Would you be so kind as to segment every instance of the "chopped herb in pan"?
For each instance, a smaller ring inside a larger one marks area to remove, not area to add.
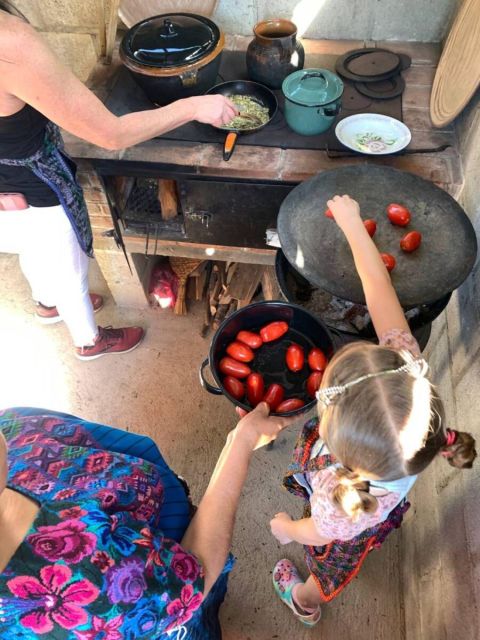
[[[232,95],[228,97],[238,108],[240,113],[222,128],[237,130],[245,130],[257,128],[267,123],[270,120],[269,109],[253,97],[245,95]]]

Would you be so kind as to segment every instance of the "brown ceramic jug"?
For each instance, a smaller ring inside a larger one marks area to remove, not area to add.
[[[284,78],[294,71],[303,69],[305,56],[302,44],[296,40],[297,28],[293,22],[285,19],[273,19],[258,23],[254,28],[255,39],[250,42],[247,51],[246,60],[249,78],[254,81],[261,83],[273,89],[280,89]]]

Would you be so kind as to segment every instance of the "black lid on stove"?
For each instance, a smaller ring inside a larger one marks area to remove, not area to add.
[[[216,24],[207,18],[196,14],[180,13],[159,15],[146,19],[132,27],[122,40],[121,48],[124,55],[137,64],[158,68],[171,68],[194,64],[213,51],[220,39],[220,31]]]

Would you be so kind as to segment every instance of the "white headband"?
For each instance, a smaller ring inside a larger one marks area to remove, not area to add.
[[[418,358],[398,368],[386,370],[374,373],[367,374],[341,385],[332,386],[323,389],[319,389],[316,393],[316,398],[326,406],[329,406],[337,396],[342,395],[345,391],[359,383],[372,378],[392,374],[407,372],[417,378],[425,376],[428,370],[428,365],[423,358]]]

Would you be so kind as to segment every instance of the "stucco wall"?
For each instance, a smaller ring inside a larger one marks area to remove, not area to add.
[[[407,640],[478,640],[480,625],[480,460],[475,463],[473,470],[455,470],[438,460],[422,475],[412,495],[416,513],[402,528],[403,580]],[[446,406],[447,425],[473,433],[480,453],[479,390],[480,386],[480,259],[467,280],[454,294],[445,312],[434,324],[434,333],[428,347],[428,357],[434,377]],[[480,241],[480,90],[455,123],[462,156],[465,183],[459,199],[473,224]]]
[[[420,41],[430,42],[439,41],[443,38],[458,0],[261,0],[242,2],[234,0],[220,0],[213,18],[229,33],[250,34],[254,25],[261,20],[274,17],[291,17],[305,36],[310,38]]]

